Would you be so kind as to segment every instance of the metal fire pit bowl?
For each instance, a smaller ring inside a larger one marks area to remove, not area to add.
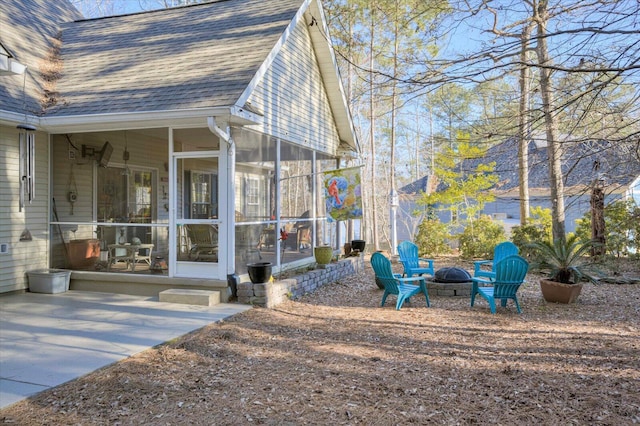
[[[470,297],[472,285],[472,277],[466,270],[456,267],[445,267],[436,271],[433,278],[427,281],[427,287],[430,295],[450,297]]]
[[[446,267],[440,269],[436,271],[433,281],[440,283],[457,283],[470,282],[472,279],[471,275],[465,270],[461,268],[455,267]]]

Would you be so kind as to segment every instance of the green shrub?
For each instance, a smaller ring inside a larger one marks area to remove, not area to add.
[[[605,245],[606,253],[616,257],[627,256],[634,251],[637,253],[640,249],[640,208],[631,200],[624,201],[618,200],[606,206],[604,210],[604,214],[606,235]],[[591,212],[587,212],[582,218],[576,220],[576,234],[584,241],[591,239]]]
[[[468,221],[464,230],[459,236],[459,246],[461,257],[466,258],[492,258],[494,247],[499,243],[506,240],[505,231],[501,224],[494,222],[490,216],[483,215],[477,219]]]
[[[536,255],[536,251],[531,249],[528,245],[532,243],[552,242],[552,225],[551,210],[540,207],[533,207],[530,216],[523,225],[512,227],[511,240],[520,250],[520,255],[526,258],[530,261],[535,260]]]
[[[431,257],[451,253],[451,249],[447,242],[450,235],[448,226],[438,220],[430,219],[425,219],[419,226],[418,231],[414,242],[419,248],[419,255],[423,257]]]

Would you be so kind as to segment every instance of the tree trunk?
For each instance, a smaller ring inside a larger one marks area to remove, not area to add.
[[[396,122],[397,92],[397,81],[394,79],[392,83],[391,114],[391,136],[390,159],[390,192],[389,196],[390,214],[390,231],[391,243],[390,252],[395,255],[397,252],[397,196],[395,184],[395,161],[396,131],[395,126]],[[396,0],[395,5],[394,34],[393,76],[397,76],[398,68],[399,40],[398,29],[398,4]]]
[[[375,156],[376,152],[375,147],[375,92],[374,81],[375,75],[373,71],[374,67],[374,53],[375,15],[375,14],[372,8],[371,14],[370,31],[371,35],[370,42],[370,49],[369,53],[370,57],[370,72],[369,76],[370,80],[370,153],[371,155],[369,163],[371,168],[372,180],[371,179],[372,185],[375,185],[376,179],[376,165]],[[379,244],[377,224],[377,210],[376,195],[375,190],[371,192],[371,214],[372,224],[371,228],[374,251],[380,250]]]
[[[592,239],[601,244],[592,248],[591,251],[592,256],[601,256],[605,254],[605,245],[606,241],[604,211],[604,192],[601,187],[594,185],[591,197],[591,221]]]
[[[557,138],[557,119],[554,113],[554,95],[551,83],[551,70],[547,67],[551,65],[546,38],[547,34],[546,27],[549,19],[548,10],[548,0],[541,0],[534,12],[535,19],[537,26],[537,45],[536,50],[540,67],[540,87],[542,99],[542,107],[545,121],[548,157],[552,215],[552,233],[554,241],[559,240],[564,242],[566,238],[565,231],[565,214],[563,177],[561,167],[563,149],[562,144]]]
[[[525,225],[529,216],[530,205],[529,198],[529,187],[528,176],[529,172],[528,151],[528,146],[530,138],[530,132],[528,131],[530,124],[529,99],[529,82],[531,73],[528,64],[528,49],[531,30],[530,24],[525,24],[523,30],[521,37],[521,52],[520,56],[522,64],[519,81],[520,91],[519,118],[519,141],[518,148],[519,170],[520,219],[520,224]]]

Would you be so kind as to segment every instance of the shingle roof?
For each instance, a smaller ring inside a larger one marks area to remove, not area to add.
[[[631,152],[638,142],[613,142],[597,140],[566,143],[562,166],[565,187],[571,187],[592,184],[595,179],[600,176],[604,177],[607,185],[615,187],[630,185],[640,174],[640,160],[637,153]],[[495,170],[499,177],[499,182],[496,186],[497,190],[505,192],[519,188],[518,163],[518,150],[517,139],[512,138],[489,149],[483,158],[463,161],[462,171],[472,171],[481,163],[497,162]],[[547,189],[550,187],[549,182],[547,148],[538,148],[534,142],[529,144],[529,188]],[[409,194],[424,191],[427,178],[422,178],[402,188],[401,192]]]
[[[24,75],[2,76],[0,80],[0,110],[22,113],[26,111],[30,114],[40,115],[41,111],[40,100],[43,94],[42,81],[40,75],[40,69],[52,43],[50,37],[55,35],[59,29],[59,24],[77,19],[82,19],[82,15],[69,3],[65,1],[37,0],[3,0],[0,9],[0,41],[15,57],[22,64],[27,65],[26,80]],[[25,86],[25,96],[23,97],[23,82]]]
[[[591,185],[595,179],[601,176],[605,178],[608,185],[619,186],[625,186],[629,184],[640,175],[640,160],[630,150],[634,144],[629,142],[614,142],[598,140],[590,140],[577,142],[566,142],[562,165],[562,169],[565,187],[570,187],[584,185]],[[484,159],[480,159],[465,161],[462,169],[471,170],[480,162],[486,163],[492,161],[496,162],[496,170],[500,179],[497,189],[506,191],[519,187],[517,152],[517,140],[514,138],[489,149]],[[546,147],[539,148],[533,143],[529,143],[529,188],[550,188],[547,150]]]
[[[48,110],[47,115],[72,115],[186,109],[234,105],[301,6],[302,0],[223,0],[209,3],[171,9],[68,23],[62,26],[62,44],[61,55],[64,66],[62,77],[57,85],[59,95],[58,104]]]

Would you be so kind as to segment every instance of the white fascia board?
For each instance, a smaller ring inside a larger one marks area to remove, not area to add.
[[[34,124],[37,128],[40,118],[32,115],[27,115],[25,120],[25,114],[17,113],[12,111],[0,110],[0,124],[4,125],[13,126],[18,124],[28,122],[26,123]]]
[[[325,85],[331,85],[337,89],[328,93],[329,99],[342,140],[351,147],[359,154],[361,151],[356,134],[352,116],[349,107],[348,99],[343,85],[335,53],[331,39],[325,36],[329,34],[329,29],[324,11],[320,3],[316,0],[310,6],[310,12],[313,14],[318,14],[320,22],[317,27],[310,32],[311,37],[314,49],[318,58],[318,64],[320,68]],[[322,31],[317,31],[320,26]]]
[[[331,42],[322,36],[329,33],[326,17],[318,0],[305,0],[294,17],[252,79],[236,103],[243,106],[263,78],[296,26],[301,22],[308,25],[305,21],[305,13],[309,12],[313,17],[317,14],[316,25],[322,26],[322,34],[318,31],[311,31],[311,39],[315,53],[318,59],[321,74],[326,86],[331,83],[339,92],[328,92],[330,105],[333,112],[341,139],[360,154],[360,149],[346,95],[343,88],[335,56]]]
[[[205,108],[186,110],[153,111],[63,116],[43,117],[39,119],[38,127],[51,133],[72,133],[117,130],[131,128],[154,128],[171,126],[176,128],[201,127],[207,127],[207,118],[212,116],[219,117],[223,120],[235,125],[243,125],[258,124],[262,122],[262,117],[237,106],[225,107]]]
[[[278,41],[267,56],[248,85],[240,96],[236,103],[240,105],[244,105],[257,86],[261,82],[269,68],[270,68],[280,51],[300,20],[304,19],[304,13],[309,6],[312,0],[305,0],[294,17],[285,30]]]

